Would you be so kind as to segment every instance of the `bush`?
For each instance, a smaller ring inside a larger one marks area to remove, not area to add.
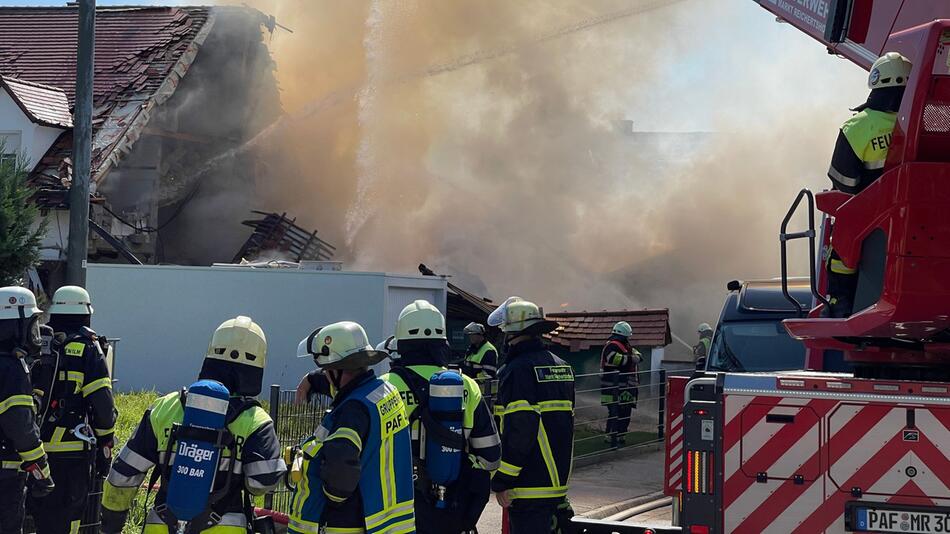
[[[21,284],[25,273],[39,261],[39,248],[41,240],[46,231],[46,220],[39,217],[39,211],[32,199],[35,189],[27,183],[27,171],[24,157],[0,157],[0,286],[17,285]],[[0,143],[0,155],[3,155],[3,147]]]

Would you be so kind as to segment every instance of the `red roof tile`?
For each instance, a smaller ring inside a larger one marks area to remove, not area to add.
[[[31,121],[40,125],[62,128],[72,128],[72,119],[69,103],[65,93],[61,89],[37,83],[9,77],[0,76],[0,88],[6,89],[8,93]]]
[[[619,321],[627,321],[634,331],[631,341],[634,346],[649,347],[662,347],[672,342],[669,324],[669,309],[647,309],[645,310],[625,310],[590,312],[561,312],[548,314],[547,317],[557,321],[560,327],[546,336],[551,342],[568,348],[572,351],[585,350],[602,345],[609,336],[615,323]]]

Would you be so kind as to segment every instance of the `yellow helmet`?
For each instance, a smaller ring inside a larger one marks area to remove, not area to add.
[[[888,87],[901,87],[906,85],[909,76],[912,68],[912,64],[909,59],[897,52],[887,52],[875,61],[870,70],[868,81],[868,86],[870,90]]]
[[[488,325],[500,328],[504,333],[523,333],[540,334],[552,331],[558,327],[558,323],[545,319],[543,309],[534,303],[518,297],[509,297],[505,302],[490,314],[487,321]]]
[[[307,339],[307,352],[314,357],[316,364],[325,370],[366,368],[379,362],[387,357],[387,352],[373,349],[369,344],[367,335],[362,326],[357,323],[348,321],[334,323],[314,331]]]
[[[397,341],[425,339],[437,339],[446,340],[445,318],[437,308],[426,300],[416,300],[402,310],[397,321],[395,337]]]
[[[244,316],[239,316],[223,323],[215,330],[206,355],[206,359],[216,360],[263,369],[266,363],[267,343],[263,330],[251,318]]]

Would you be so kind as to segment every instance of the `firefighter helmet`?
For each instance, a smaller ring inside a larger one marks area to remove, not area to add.
[[[868,84],[869,89],[876,89],[888,87],[899,87],[906,86],[912,67],[912,63],[904,56],[897,52],[887,52],[874,62],[869,73]]]
[[[629,323],[625,321],[620,321],[615,324],[612,330],[612,334],[618,335],[629,338],[633,335],[633,330]]]
[[[41,314],[42,310],[38,308],[35,296],[31,291],[25,288],[17,286],[0,287],[0,320],[20,319],[32,317]]]
[[[387,355],[385,351],[375,349],[369,344],[367,335],[362,326],[357,323],[348,321],[334,323],[314,331],[307,340],[307,350],[314,358],[315,363],[324,370],[349,370],[369,367],[385,359]]]
[[[256,396],[260,394],[267,353],[267,344],[263,329],[250,318],[245,316],[238,316],[221,324],[214,332],[198,378],[216,380],[226,386],[233,396]]]
[[[78,286],[62,286],[54,294],[49,312],[52,315],[92,315],[93,313],[90,296],[86,289]]]
[[[395,337],[397,341],[428,339],[437,339],[446,340],[445,318],[437,308],[426,300],[418,300],[406,306],[401,312],[397,321]]]
[[[509,297],[504,303],[491,313],[488,319],[488,325],[500,328],[504,332],[508,334],[524,333],[529,334],[542,334],[552,331],[558,327],[558,322],[549,320],[544,317],[543,309],[536,304],[518,297]]]
[[[471,322],[464,328],[463,333],[466,335],[478,335],[485,336],[486,332],[485,326],[479,323]]]
[[[713,331],[712,327],[707,323],[704,322],[699,325],[697,329],[698,333],[702,334],[707,333],[712,333]]]

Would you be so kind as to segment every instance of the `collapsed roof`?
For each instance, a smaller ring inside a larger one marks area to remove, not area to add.
[[[141,134],[154,108],[169,98],[188,69],[214,23],[215,15],[210,7],[101,7],[96,10],[95,66],[93,92],[94,109],[92,153],[92,188],[128,151]],[[42,89],[47,95],[54,91],[63,94],[68,102],[67,113],[74,103],[78,16],[78,7],[72,6],[41,8],[0,8],[0,74],[19,81],[19,88]],[[31,179],[41,187],[63,188],[70,183],[71,134],[67,131],[53,145],[34,170]],[[62,100],[48,107],[51,113],[62,122]],[[15,87],[13,93],[21,94]]]

